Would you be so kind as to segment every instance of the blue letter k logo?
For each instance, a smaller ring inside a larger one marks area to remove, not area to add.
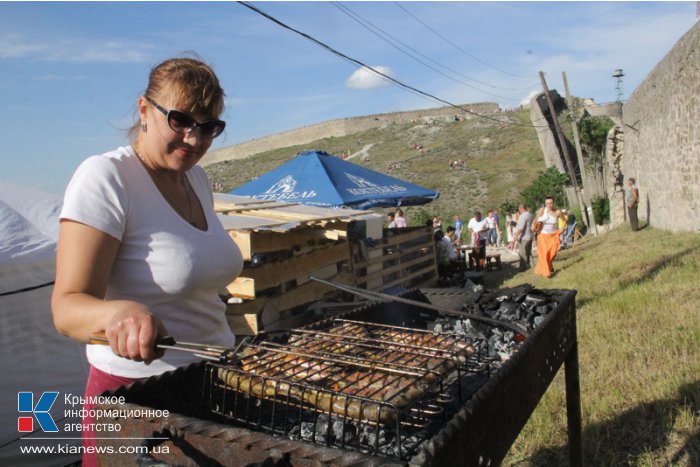
[[[59,432],[58,428],[49,412],[58,396],[58,392],[53,391],[43,392],[35,407],[33,403],[33,392],[18,392],[18,411],[21,413],[32,412],[43,432]]]

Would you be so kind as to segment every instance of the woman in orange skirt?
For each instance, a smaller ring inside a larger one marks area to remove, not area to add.
[[[535,269],[535,273],[547,278],[550,278],[554,271],[553,262],[560,247],[559,231],[557,227],[557,223],[562,211],[554,209],[554,201],[553,197],[549,196],[545,198],[545,206],[539,209],[536,216],[536,220],[533,224],[533,231],[538,232],[537,239],[537,246],[538,260]]]

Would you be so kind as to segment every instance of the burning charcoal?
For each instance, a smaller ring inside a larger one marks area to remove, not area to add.
[[[472,292],[477,295],[482,296],[480,295],[484,292],[484,288],[483,285],[478,285],[473,282],[469,279],[467,279],[466,283],[465,281],[464,289]]]
[[[534,326],[537,327],[542,324],[542,323],[545,319],[545,317],[543,316],[536,316],[534,319]]]
[[[436,323],[434,327],[434,332],[439,333],[445,332],[443,330],[443,327],[441,323]]]
[[[345,427],[343,427],[343,420],[335,420],[332,425],[332,431],[333,435],[338,442],[351,443],[354,439],[357,433],[357,429],[355,425],[349,422],[345,424]]]
[[[548,306],[544,305],[539,306],[535,307],[535,311],[540,314],[547,314],[549,311]]]
[[[542,305],[546,303],[549,299],[546,297],[541,295],[530,293],[525,297],[525,301],[529,302],[536,305]]]
[[[307,440],[307,441],[312,439],[313,438],[314,428],[314,423],[310,422],[301,422],[300,434],[302,439]]]
[[[321,414],[318,418],[316,424],[313,422],[301,422],[300,434],[302,439],[309,441],[314,441],[314,427],[316,435],[315,438],[316,442],[322,442],[326,440],[328,425],[327,416]]]
[[[364,426],[360,435],[360,443],[367,446],[374,448],[376,442],[380,449],[392,442],[395,437],[393,433],[383,428],[378,430],[370,426]]]
[[[518,314],[518,305],[512,302],[508,301],[503,301],[498,310],[502,318],[500,319],[513,320],[518,319],[519,312]]]
[[[512,356],[512,352],[504,351],[502,351],[497,353],[501,360],[501,362],[505,362],[506,361]]]

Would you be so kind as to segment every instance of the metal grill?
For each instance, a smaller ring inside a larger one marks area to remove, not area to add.
[[[302,440],[369,453],[408,459],[420,443],[430,437],[444,424],[447,414],[457,409],[478,385],[474,379],[486,378],[485,356],[478,354],[479,342],[475,339],[452,333],[438,333],[422,330],[342,319],[325,321],[321,328],[292,330],[283,341],[265,341],[249,345],[241,351],[235,364],[210,363],[207,367],[209,407],[213,413],[242,426]]]

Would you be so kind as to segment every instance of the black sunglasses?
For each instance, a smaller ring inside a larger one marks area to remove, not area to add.
[[[175,110],[167,110],[158,104],[148,96],[144,97],[157,109],[166,116],[167,121],[170,128],[177,133],[184,134],[191,133],[195,128],[199,128],[203,136],[211,138],[215,138],[223,132],[227,122],[220,120],[214,120],[200,123],[191,116],[183,112]]]

